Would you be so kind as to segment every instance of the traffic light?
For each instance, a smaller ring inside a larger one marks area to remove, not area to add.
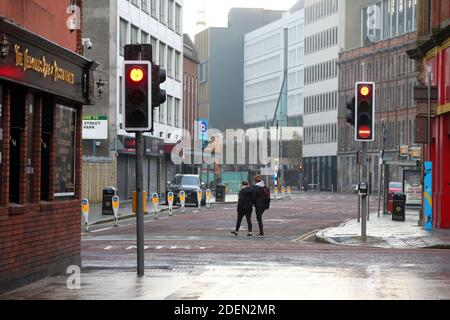
[[[166,91],[161,89],[160,85],[166,81],[166,72],[165,70],[160,68],[161,67],[153,63],[152,68],[152,77],[154,80],[152,83],[152,107],[156,108],[157,107],[158,107],[166,101]]]
[[[152,92],[151,90],[152,76],[150,71],[151,63],[147,61],[125,61],[124,64],[123,98],[124,114],[124,130],[130,132],[146,132],[152,130],[153,121],[151,104],[152,100]]]
[[[355,111],[356,115],[355,120],[355,141],[374,141],[375,135],[375,83],[371,82],[356,82],[356,95]]]
[[[346,121],[353,126],[355,125],[355,96],[353,96],[352,99],[348,100],[347,103],[346,107],[347,107],[346,117]]]

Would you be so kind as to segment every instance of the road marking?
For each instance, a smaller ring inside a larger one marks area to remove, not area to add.
[[[158,246],[154,249],[159,250],[160,250],[164,248],[163,246]]]
[[[135,246],[129,246],[131,247],[127,247],[126,250],[130,250],[137,249],[137,247]]]
[[[314,234],[320,231],[320,229],[317,229],[313,230],[305,234],[304,234],[297,238],[291,241],[294,242],[302,242]]]
[[[109,250],[113,247],[112,246],[108,246],[103,249],[105,250]]]

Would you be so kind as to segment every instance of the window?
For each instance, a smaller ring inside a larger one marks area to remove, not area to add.
[[[151,0],[151,16],[156,19],[157,19],[157,0]]]
[[[173,78],[173,66],[174,52],[173,48],[168,47],[167,64],[167,75],[172,78]]]
[[[158,49],[158,40],[156,38],[152,37],[151,36],[150,44],[151,42],[152,50],[152,57],[153,61],[158,61],[157,57]]]
[[[201,62],[199,66],[199,83],[202,83],[207,82],[207,61],[203,61],[205,62]]]
[[[144,12],[149,13],[149,6],[148,8],[149,3],[147,2],[150,0],[142,0],[141,3],[141,8]]]
[[[133,44],[138,44],[139,42],[138,35],[139,37],[139,28],[133,25],[131,25],[130,39],[130,43]]]
[[[144,44],[148,44],[149,42],[149,34],[143,31],[141,31],[141,43]]]
[[[73,196],[75,193],[75,175],[76,169],[75,164],[76,156],[75,158],[76,135],[76,110],[62,105],[56,105],[57,110],[56,119],[56,135],[58,138],[56,141],[55,182],[55,196]]]
[[[163,124],[165,123],[165,111],[167,103],[166,101],[165,103],[160,105],[159,110],[159,122]]]
[[[173,106],[173,97],[169,96],[167,96],[167,125],[172,126],[173,126]]]
[[[175,29],[176,33],[181,34],[181,6],[177,4],[176,3],[175,10]]]
[[[180,109],[181,104],[179,99],[175,98],[175,113],[174,117],[175,121],[175,127],[181,128],[181,107]]]
[[[160,22],[164,24],[166,24],[166,0],[160,0],[160,7],[159,5],[160,11]]]
[[[119,38],[120,36],[119,43],[120,49],[119,47],[120,55],[123,56],[124,56],[124,47],[127,43],[128,27],[128,22],[122,19],[120,19],[120,31]]]
[[[176,52],[175,57],[175,79],[178,81],[180,81],[180,70],[181,54],[178,52]]]
[[[123,114],[123,79],[120,75],[119,78],[119,114]]]
[[[159,59],[159,63],[161,68],[165,69],[166,67],[166,62],[165,64],[166,59],[165,54],[166,49],[165,48],[165,44],[161,42],[160,41]]]
[[[52,139],[54,123],[54,103],[53,99],[49,96],[42,96],[42,123],[41,146],[41,177],[51,177],[50,164],[51,155],[52,143],[51,145]],[[41,192],[40,199],[43,201],[50,201],[51,196],[50,193],[50,179],[46,178],[41,178]]]
[[[168,3],[168,27],[173,30],[174,28],[174,0],[169,0]]]

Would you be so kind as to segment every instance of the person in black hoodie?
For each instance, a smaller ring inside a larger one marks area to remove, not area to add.
[[[237,211],[238,215],[237,216],[237,221],[235,230],[231,231],[231,235],[237,236],[240,228],[243,217],[245,216],[247,220],[248,232],[247,236],[250,237],[252,236],[252,226],[251,217],[253,209],[254,197],[253,189],[249,187],[249,183],[246,181],[242,181],[242,187],[239,193]]]
[[[265,184],[262,180],[260,176],[256,176],[255,181],[256,183],[253,188],[254,192],[254,203],[258,224],[260,232],[257,237],[264,238],[263,222],[262,217],[263,213],[269,208],[270,204],[270,193]]]

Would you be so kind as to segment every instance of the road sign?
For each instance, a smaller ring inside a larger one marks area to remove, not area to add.
[[[86,231],[87,232],[89,232],[89,203],[88,199],[82,199],[81,203],[82,205],[82,213],[85,221]]]
[[[173,205],[174,199],[174,193],[172,192],[168,192],[167,199],[169,207],[169,215],[172,216]]]
[[[201,209],[201,205],[203,194],[202,190],[198,190],[197,193],[197,197],[198,205],[199,209]]]
[[[153,193],[152,195],[152,199],[153,207],[155,218],[156,220],[158,217],[158,213],[159,199],[159,195],[157,193]]]
[[[119,210],[120,200],[118,196],[114,196],[112,199],[112,204],[114,216],[115,221],[114,226],[118,226],[118,216]]]
[[[180,203],[181,207],[183,213],[185,213],[185,202],[186,198],[185,191],[181,190],[179,194]]]
[[[210,204],[212,197],[212,191],[209,189],[207,189],[206,192],[206,202],[207,208],[210,208]]]

